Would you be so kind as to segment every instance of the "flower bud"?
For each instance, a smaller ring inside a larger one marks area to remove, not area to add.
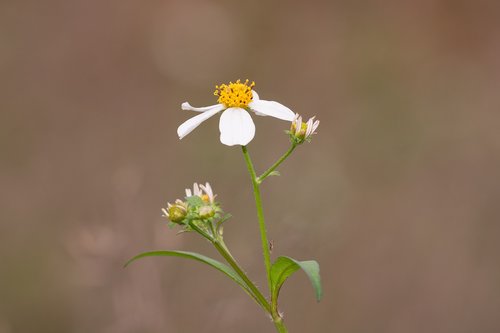
[[[193,188],[192,192],[191,189],[186,189],[186,197],[197,196],[201,198],[204,203],[209,204],[209,203],[213,204],[216,196],[213,192],[212,188],[208,182],[206,182],[205,185],[201,184],[193,183]]]
[[[290,138],[295,144],[300,144],[306,141],[310,141],[311,137],[315,132],[319,125],[319,120],[314,120],[315,117],[310,118],[307,122],[302,122],[302,117],[298,114],[296,114],[292,122],[291,127],[289,132]]]
[[[201,206],[199,210],[199,217],[203,219],[207,219],[213,217],[215,214],[215,210],[210,206]]]
[[[307,124],[302,122],[300,118],[299,123],[293,122],[292,123],[290,132],[297,138],[301,140],[304,140],[306,135],[307,128]],[[300,126],[300,128],[297,128],[297,126]]]
[[[169,203],[167,205],[167,209],[163,209],[163,212],[166,217],[171,221],[175,223],[180,224],[185,218],[187,214],[187,204],[178,199],[177,199],[173,205]]]

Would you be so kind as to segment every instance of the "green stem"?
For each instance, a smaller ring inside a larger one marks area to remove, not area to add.
[[[271,272],[271,262],[269,245],[263,211],[262,201],[259,184],[265,178],[290,155],[295,148],[296,144],[292,144],[292,147],[275,164],[260,177],[257,177],[255,170],[246,146],[242,146],[242,150],[244,155],[248,170],[251,177],[253,188],[257,211],[260,232],[261,236],[262,248],[266,270],[269,290],[270,292],[272,291]],[[270,313],[276,328],[279,333],[286,333],[288,332],[280,315],[277,309],[277,303],[276,306],[270,306]]]
[[[297,146],[297,144],[293,143],[292,144],[285,154],[278,159],[276,163],[275,163],[267,170],[260,176],[257,179],[257,183],[259,184],[273,172],[281,163],[285,161],[288,157],[294,150]]]
[[[264,217],[263,212],[262,203],[259,185],[258,179],[247,149],[246,146],[242,146],[242,150],[244,155],[248,170],[250,174],[253,187],[254,195],[256,204],[259,226],[261,237],[262,248],[264,259],[267,276],[269,291],[272,288],[270,270],[271,272],[271,265],[269,245]]]
[[[261,306],[265,311],[271,314],[271,309],[270,305],[266,299],[260,291],[255,285],[248,277],[240,267],[234,258],[229,251],[225,244],[222,240],[215,240],[211,243],[213,243],[215,247],[218,251],[249,287],[255,297],[255,299]]]
[[[274,323],[276,328],[279,333],[287,333],[288,331],[284,324],[284,323],[281,317],[280,317],[276,319],[273,318]]]
[[[213,225],[211,229],[214,233],[213,237],[206,233],[193,223],[189,223],[191,227],[214,245],[214,246],[222,256],[242,279],[251,291],[250,296],[267,312],[272,315],[271,307],[269,303],[252,281],[248,277],[231,254],[229,250],[223,241],[220,235],[216,234]]]

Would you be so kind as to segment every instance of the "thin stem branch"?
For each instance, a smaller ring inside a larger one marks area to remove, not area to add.
[[[270,305],[266,299],[260,291],[240,267],[237,262],[231,254],[225,244],[222,240],[216,240],[212,242],[218,251],[248,286],[252,292],[255,297],[255,299],[261,306],[264,310],[271,314],[271,309]]]
[[[288,157],[294,150],[297,146],[297,144],[293,143],[292,143],[290,147],[285,154],[278,159],[272,166],[261,175],[257,178],[257,183],[259,184],[273,172],[281,163],[285,161]]]
[[[271,307],[269,303],[260,291],[241,268],[237,262],[231,254],[229,250],[223,241],[217,233],[212,236],[206,233],[193,223],[190,223],[190,226],[213,244],[216,249],[242,279],[251,291],[249,294],[265,311],[272,315]],[[212,227],[213,233],[215,231],[212,225]]]

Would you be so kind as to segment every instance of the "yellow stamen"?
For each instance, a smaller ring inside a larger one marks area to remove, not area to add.
[[[291,132],[295,135],[299,137],[304,137],[307,130],[307,123],[302,122],[301,125],[301,127],[298,131],[296,126],[297,126],[296,122],[294,120],[291,125]]]
[[[204,194],[201,196],[202,201],[208,203],[210,202],[210,199],[208,195]]]
[[[246,108],[253,98],[252,93],[252,89],[255,85],[255,81],[250,84],[248,79],[243,83],[238,79],[235,83],[231,82],[227,85],[222,83],[220,86],[216,86],[216,91],[215,89],[214,95],[219,97],[218,102],[225,105],[228,108],[233,107],[237,107]]]

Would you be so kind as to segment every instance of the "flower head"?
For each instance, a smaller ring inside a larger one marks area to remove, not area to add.
[[[247,81],[243,82],[238,79],[235,83],[223,84],[217,86],[213,95],[218,96],[218,104],[205,107],[193,107],[187,102],[182,103],[181,108],[185,110],[200,112],[202,113],[189,119],[179,126],[177,132],[180,140],[192,131],[203,122],[218,113],[224,111],[219,120],[220,140],[223,144],[230,146],[237,145],[247,145],[253,138],[255,134],[255,126],[251,117],[248,111],[253,111],[256,115],[265,116],[270,116],[291,122],[294,118],[294,113],[287,107],[277,102],[273,101],[261,100],[258,95],[253,89],[256,83]]]
[[[290,138],[294,143],[299,144],[303,143],[305,141],[311,141],[311,136],[317,132],[315,132],[319,125],[319,120],[315,120],[315,117],[310,118],[307,122],[302,122],[302,117],[298,114],[296,114],[292,122],[291,127],[289,132]]]
[[[216,195],[214,195],[213,191],[210,184],[207,182],[204,184],[206,185],[194,183],[193,186],[193,190],[192,192],[190,188],[185,190],[186,194],[186,197],[197,196],[201,198],[203,202],[212,204],[216,201],[214,201]]]
[[[207,205],[205,206],[200,207],[199,212],[199,217],[203,219],[207,219],[212,217],[215,215],[215,211],[213,207]]]
[[[207,182],[206,181],[205,185],[201,184],[199,185],[205,194],[204,193],[201,197],[204,202],[213,204],[215,202],[214,200],[216,195],[214,194],[212,189],[209,183]]]
[[[188,207],[187,203],[184,202],[178,199],[177,199],[174,204],[167,203],[167,208],[162,208],[162,211],[165,217],[166,217],[171,221],[175,223],[179,224],[184,220],[187,215]]]

